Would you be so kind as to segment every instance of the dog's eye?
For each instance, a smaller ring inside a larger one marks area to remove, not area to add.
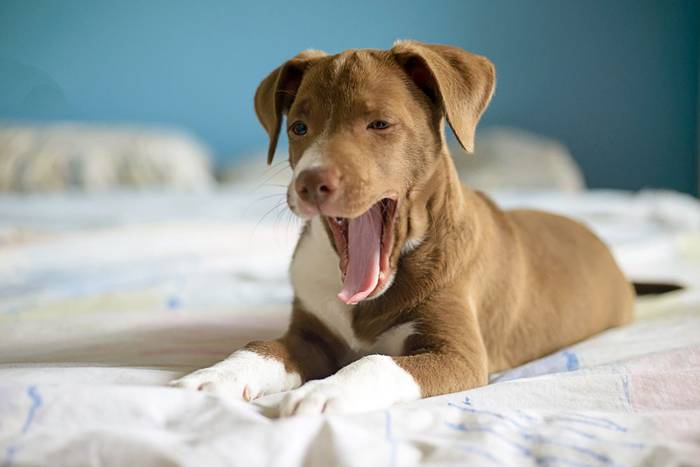
[[[387,129],[390,126],[388,122],[381,120],[375,120],[368,125],[368,129],[381,130]]]
[[[308,130],[308,128],[306,124],[300,121],[295,121],[291,126],[291,130],[295,135],[302,136],[306,134]]]

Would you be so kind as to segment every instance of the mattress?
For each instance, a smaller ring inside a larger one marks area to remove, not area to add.
[[[579,194],[540,192],[503,192],[492,194],[502,206],[541,208],[570,215],[588,224],[609,244],[626,273],[635,280],[675,281],[686,285],[685,290],[637,301],[635,323],[611,330],[517,368],[492,376],[489,386],[422,400],[364,414],[276,418],[276,394],[251,403],[168,387],[167,382],[190,371],[217,362],[248,341],[280,336],[288,322],[292,293],[286,273],[301,224],[284,207],[284,188],[253,184],[191,193],[147,192],[72,194],[0,195],[0,466],[30,465],[123,465],[248,466],[561,465],[565,466],[700,465],[700,202],[688,196],[662,191],[639,192],[591,191]]]

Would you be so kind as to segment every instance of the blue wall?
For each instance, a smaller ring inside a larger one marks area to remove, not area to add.
[[[0,119],[69,120],[163,123],[188,128],[212,147],[219,161],[264,148],[266,141],[252,111],[252,96],[258,81],[283,60],[310,46],[332,52],[353,47],[389,47],[396,37],[455,44],[489,56],[495,62],[499,76],[497,93],[483,125],[510,124],[561,139],[568,144],[584,169],[589,185],[628,188],[667,187],[696,192],[696,163],[698,59],[698,7],[695,1],[570,1],[550,0],[514,1],[492,0],[435,2],[371,1],[333,2],[318,0],[301,2],[229,1],[67,1],[1,0],[0,5]]]

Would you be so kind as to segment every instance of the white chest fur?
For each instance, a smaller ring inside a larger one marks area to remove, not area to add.
[[[340,271],[338,265],[338,258],[321,223],[321,219],[317,216],[311,220],[307,234],[301,239],[291,269],[291,280],[296,295],[307,312],[317,317],[330,331],[343,340],[354,353],[353,359],[376,353],[394,356],[402,354],[404,340],[414,332],[413,323],[404,323],[385,332],[373,342],[368,342],[358,338],[355,334],[352,325],[352,306],[344,304],[337,297],[337,293],[341,290],[342,284]]]

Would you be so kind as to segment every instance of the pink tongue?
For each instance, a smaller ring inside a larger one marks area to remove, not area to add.
[[[349,220],[348,231],[348,263],[343,287],[337,298],[348,304],[355,304],[369,295],[375,288],[379,280],[380,264],[380,248],[382,225],[382,217],[380,208],[377,204],[359,218]]]

